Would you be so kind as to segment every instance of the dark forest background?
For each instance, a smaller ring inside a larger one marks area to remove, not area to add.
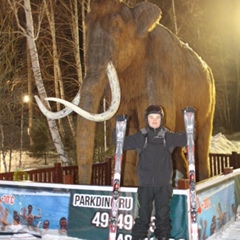
[[[240,97],[239,93],[240,85],[240,78],[239,74],[240,64],[239,58],[240,48],[240,30],[239,26],[240,20],[240,2],[236,0],[231,0],[227,1],[223,0],[212,0],[194,1],[175,1],[175,11],[177,26],[177,33],[176,31],[173,10],[173,1],[152,1],[162,9],[163,13],[163,18],[161,23],[166,26],[179,36],[179,38],[188,43],[207,63],[211,68],[214,75],[216,86],[216,97],[217,97],[214,126],[214,132],[223,131],[240,131],[239,121],[240,113]]]

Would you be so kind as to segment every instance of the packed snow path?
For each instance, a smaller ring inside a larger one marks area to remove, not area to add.
[[[239,240],[240,238],[240,221],[236,221],[231,223],[230,223],[226,229],[222,232],[218,234],[217,235],[215,238],[211,238],[211,239],[218,240]]]

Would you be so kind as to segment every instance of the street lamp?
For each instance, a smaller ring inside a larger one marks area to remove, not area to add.
[[[30,99],[28,95],[24,95],[23,99],[23,103],[28,103]]]
[[[21,104],[21,122],[20,131],[21,129],[20,138],[20,149],[19,164],[19,170],[22,166],[22,157],[23,141],[23,134],[24,120],[23,116],[24,112],[23,109],[24,111],[24,104],[29,102],[29,98],[30,99],[28,95],[24,95],[22,100],[23,100]]]

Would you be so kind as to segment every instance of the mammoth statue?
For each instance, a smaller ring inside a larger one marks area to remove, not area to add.
[[[86,74],[82,85],[79,109],[71,103],[64,104],[82,115],[80,108],[92,113],[97,112],[107,84],[107,79],[105,71],[108,63],[113,61],[119,80],[122,98],[116,114],[126,114],[132,117],[128,124],[128,135],[145,126],[144,111],[150,104],[157,104],[163,106],[165,113],[165,126],[174,131],[182,131],[184,127],[182,109],[188,106],[196,107],[196,166],[198,174],[198,180],[206,179],[209,175],[209,168],[208,159],[210,138],[212,133],[213,119],[215,104],[215,89],[213,76],[209,67],[194,51],[181,41],[171,32],[159,23],[161,16],[160,8],[148,2],[141,2],[132,8],[117,0],[100,0],[92,1],[91,10],[85,21],[87,29],[86,54]],[[79,136],[77,142],[77,150],[79,170],[79,184],[90,184],[94,144],[95,130],[95,122],[79,117],[77,129]],[[136,185],[136,180],[132,178],[137,162],[135,152],[128,151],[124,159],[125,168],[123,177],[125,185]],[[177,149],[174,153],[174,160],[181,172],[186,174],[186,161],[181,149]]]

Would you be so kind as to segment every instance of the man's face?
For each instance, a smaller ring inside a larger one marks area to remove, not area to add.
[[[61,219],[60,224],[60,228],[63,229],[67,229],[67,221],[65,219]]]
[[[43,227],[44,229],[48,229],[49,227],[49,222],[48,221],[44,221]]]
[[[28,207],[28,211],[31,212],[32,212],[32,206],[29,205]]]
[[[27,216],[27,221],[28,225],[32,225],[34,221],[34,216],[31,214]]]
[[[161,118],[160,114],[154,113],[150,114],[148,116],[148,123],[151,128],[155,129],[160,127],[161,122]]]

